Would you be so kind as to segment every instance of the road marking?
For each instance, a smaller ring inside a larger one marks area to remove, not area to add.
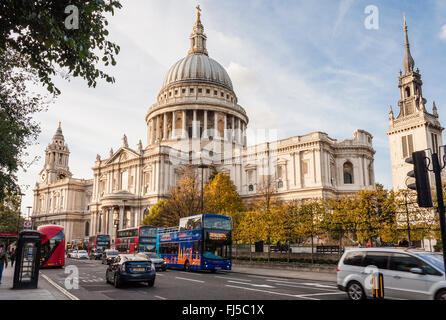
[[[202,283],[206,282],[205,281],[192,279],[179,277],[174,277],[177,279],[192,281]]]
[[[325,288],[338,289],[334,286],[330,286],[317,283],[298,283],[304,285],[313,286],[321,288]]]
[[[320,288],[316,286],[307,284],[296,283],[283,281],[278,281],[268,280],[266,281],[274,282],[275,285],[280,285],[289,287],[302,288],[315,290],[332,291],[339,291],[336,289],[338,288],[325,286],[325,288]],[[329,288],[331,289],[326,289]]]
[[[237,281],[228,280],[228,282],[233,283],[244,284],[256,287],[271,288],[276,288],[274,287],[269,285],[263,284],[265,285],[259,284],[248,283]]]
[[[160,296],[153,296],[156,298],[163,300],[167,300],[168,299]]]
[[[165,276],[162,274],[156,273],[156,276]]]
[[[228,279],[243,281],[250,282],[253,280],[245,279],[236,278],[225,276],[215,276],[215,278]]]
[[[320,299],[303,296],[299,295],[295,295],[277,292],[250,288],[243,287],[230,285],[226,285],[224,286],[229,287],[241,289],[252,291],[256,291],[266,293],[278,295],[287,296],[297,298],[312,300],[320,300]]]
[[[333,292],[329,293],[320,293],[310,294],[306,294],[300,295],[301,297],[305,296],[305,297],[309,296],[313,296],[330,295],[336,295],[345,294],[345,292]]]
[[[40,273],[42,277],[48,281],[48,282],[65,295],[70,299],[73,300],[80,300],[79,298],[70,293],[65,289],[60,286],[44,274]]]

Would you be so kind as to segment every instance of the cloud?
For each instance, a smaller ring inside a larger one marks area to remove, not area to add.
[[[440,39],[445,40],[446,40],[446,24],[442,26],[441,29],[440,33],[439,34]]]

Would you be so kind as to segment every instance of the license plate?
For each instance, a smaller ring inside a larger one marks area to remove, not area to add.
[[[137,271],[143,271],[146,269],[142,268],[135,268],[132,270]]]

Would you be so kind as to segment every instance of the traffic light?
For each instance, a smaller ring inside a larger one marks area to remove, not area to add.
[[[430,184],[426,159],[425,151],[412,152],[412,157],[405,159],[406,162],[414,165],[414,170],[407,172],[409,177],[415,178],[415,183],[407,185],[408,188],[417,191],[417,202],[420,207],[433,207],[431,192]]]

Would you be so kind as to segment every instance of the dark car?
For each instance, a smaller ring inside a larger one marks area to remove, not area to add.
[[[105,251],[101,248],[99,248],[91,250],[89,257],[90,260],[97,260],[101,259],[104,252]]]
[[[167,262],[160,256],[157,253],[153,252],[142,252],[138,254],[144,256],[145,256],[154,264],[156,271],[160,270],[165,271],[167,270]]]
[[[113,263],[114,259],[119,255],[119,252],[116,250],[111,249],[106,249],[102,255],[102,264],[106,264],[108,265],[112,263]]]
[[[116,258],[113,263],[109,265],[106,271],[106,275],[105,275],[107,283],[112,283],[118,289],[123,283],[136,282],[146,282],[152,288],[155,282],[156,272],[153,264],[149,259],[139,255],[127,254],[119,254]]]

